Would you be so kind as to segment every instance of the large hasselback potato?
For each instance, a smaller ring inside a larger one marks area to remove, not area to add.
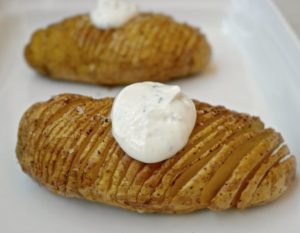
[[[29,65],[30,65],[40,73],[56,79],[60,79],[106,85],[115,85],[126,84],[141,81],[158,81],[162,82],[172,79],[190,75],[203,70],[209,61],[211,53],[210,47],[204,35],[199,32],[199,30],[188,25],[175,22],[172,18],[161,14],[141,13],[117,29],[108,29],[104,30],[97,28],[92,24],[88,15],[82,15],[69,18],[43,29],[36,31],[33,35],[30,42],[25,49],[25,57]]]
[[[289,151],[280,134],[270,128],[266,129],[261,121],[257,118],[227,110],[223,107],[215,107],[195,101],[197,112],[197,121],[187,145],[173,157],[160,163],[146,164],[135,160],[125,154],[111,135],[111,122],[109,116],[113,99],[107,98],[98,100],[78,95],[64,94],[53,98],[46,102],[37,103],[28,109],[20,122],[17,147],[17,157],[23,170],[33,178],[53,192],[69,197],[83,198],[129,209],[144,212],[157,212],[184,213],[206,208],[214,210],[222,210],[230,208],[244,208],[264,204],[275,200],[288,189],[295,177],[295,157],[289,155]]]

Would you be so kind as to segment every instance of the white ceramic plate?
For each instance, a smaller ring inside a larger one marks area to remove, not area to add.
[[[73,14],[87,11],[93,7],[94,1],[72,0],[46,0],[42,1],[26,0],[0,1],[0,160],[0,232],[16,233],[63,232],[119,232],[139,233],[144,232],[170,232],[174,233],[213,232],[231,233],[238,232],[284,232],[295,233],[300,231],[300,192],[298,182],[284,197],[269,205],[244,211],[233,210],[219,213],[205,211],[179,216],[152,214],[139,214],[99,204],[56,196],[39,186],[22,172],[15,158],[15,148],[18,122],[23,112],[34,102],[47,99],[52,95],[64,92],[78,93],[98,97],[115,95],[120,88],[110,88],[54,81],[40,77],[27,66],[22,55],[24,46],[35,29]],[[298,90],[300,86],[300,53],[299,44],[296,38],[271,2],[259,0],[216,1],[180,0],[165,1],[153,0],[136,0],[143,9],[160,11],[173,15],[178,21],[185,21],[202,28],[213,47],[213,62],[204,74],[174,82],[182,86],[183,90],[192,97],[215,104],[221,104],[233,109],[258,115],[267,123],[282,132],[294,154],[300,155],[299,139],[300,97]]]

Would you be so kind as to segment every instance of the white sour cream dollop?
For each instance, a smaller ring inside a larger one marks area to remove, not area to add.
[[[97,27],[102,29],[115,28],[119,27],[129,20],[131,18],[138,14],[138,10],[136,5],[125,0],[98,0],[97,8],[90,12],[90,18],[92,23]]]
[[[192,100],[182,93],[179,86],[174,86],[153,82],[143,82],[130,85],[124,88],[115,99],[113,104],[111,116],[112,122],[112,134],[121,147],[127,154],[135,159],[145,163],[154,163],[162,161],[173,156],[185,146],[194,127],[196,119],[196,111],[195,106]]]

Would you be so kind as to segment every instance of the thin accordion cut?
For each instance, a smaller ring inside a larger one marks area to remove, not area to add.
[[[25,49],[25,57],[29,65],[42,74],[51,78],[105,85],[116,85],[127,84],[142,81],[157,81],[161,82],[198,73],[206,67],[210,59],[211,49],[204,35],[197,29],[185,24],[175,22],[171,17],[161,14],[141,13],[119,28],[103,30],[95,27],[92,23],[88,15],[75,16],[49,26],[45,29],[38,30],[33,34],[30,42]]]
[[[78,95],[68,94],[63,94],[53,98],[48,101],[35,104],[26,111],[20,122],[16,153],[23,171],[53,192],[64,196],[82,198],[141,212],[185,213],[207,208],[214,210],[223,210],[231,208],[247,208],[253,206],[265,204],[278,198],[290,187],[294,180],[296,167],[295,157],[289,154],[288,148],[283,142],[281,135],[270,128],[265,128],[259,118],[234,112],[219,106],[215,107],[207,104],[194,101],[197,111],[197,122],[186,146],[179,152],[169,159],[159,163],[147,164],[135,160],[128,156],[119,146],[112,136],[111,129],[111,121],[109,117],[113,101],[112,97],[98,100]]]

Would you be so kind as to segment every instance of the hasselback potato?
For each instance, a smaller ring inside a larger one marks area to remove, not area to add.
[[[167,81],[171,79],[187,76],[203,70],[210,60],[211,49],[204,35],[199,32],[199,30],[185,24],[175,22],[171,17],[162,14],[144,13],[140,13],[119,28],[103,30],[95,27],[92,23],[88,15],[81,15],[72,17],[51,25],[44,29],[37,30],[32,36],[31,40],[25,49],[25,57],[29,65],[35,69],[40,73],[51,78],[107,85],[115,85],[126,84],[141,81]]]
[[[273,201],[283,194],[291,185],[295,176],[295,157],[291,155],[280,134],[269,128],[265,128],[259,118],[234,112],[219,106],[215,107],[194,100],[197,111],[197,122],[186,146],[179,152],[169,159],[159,163],[147,164],[135,160],[128,156],[118,145],[112,136],[111,129],[110,111],[113,102],[112,98],[97,99],[71,94],[63,94],[53,98],[48,101],[35,104],[26,111],[20,122],[17,146],[16,151],[18,160],[24,172],[28,174],[51,191],[69,197],[75,197],[87,199],[142,212],[186,213],[205,208],[216,210],[222,210],[230,208],[244,208],[263,204]]]

